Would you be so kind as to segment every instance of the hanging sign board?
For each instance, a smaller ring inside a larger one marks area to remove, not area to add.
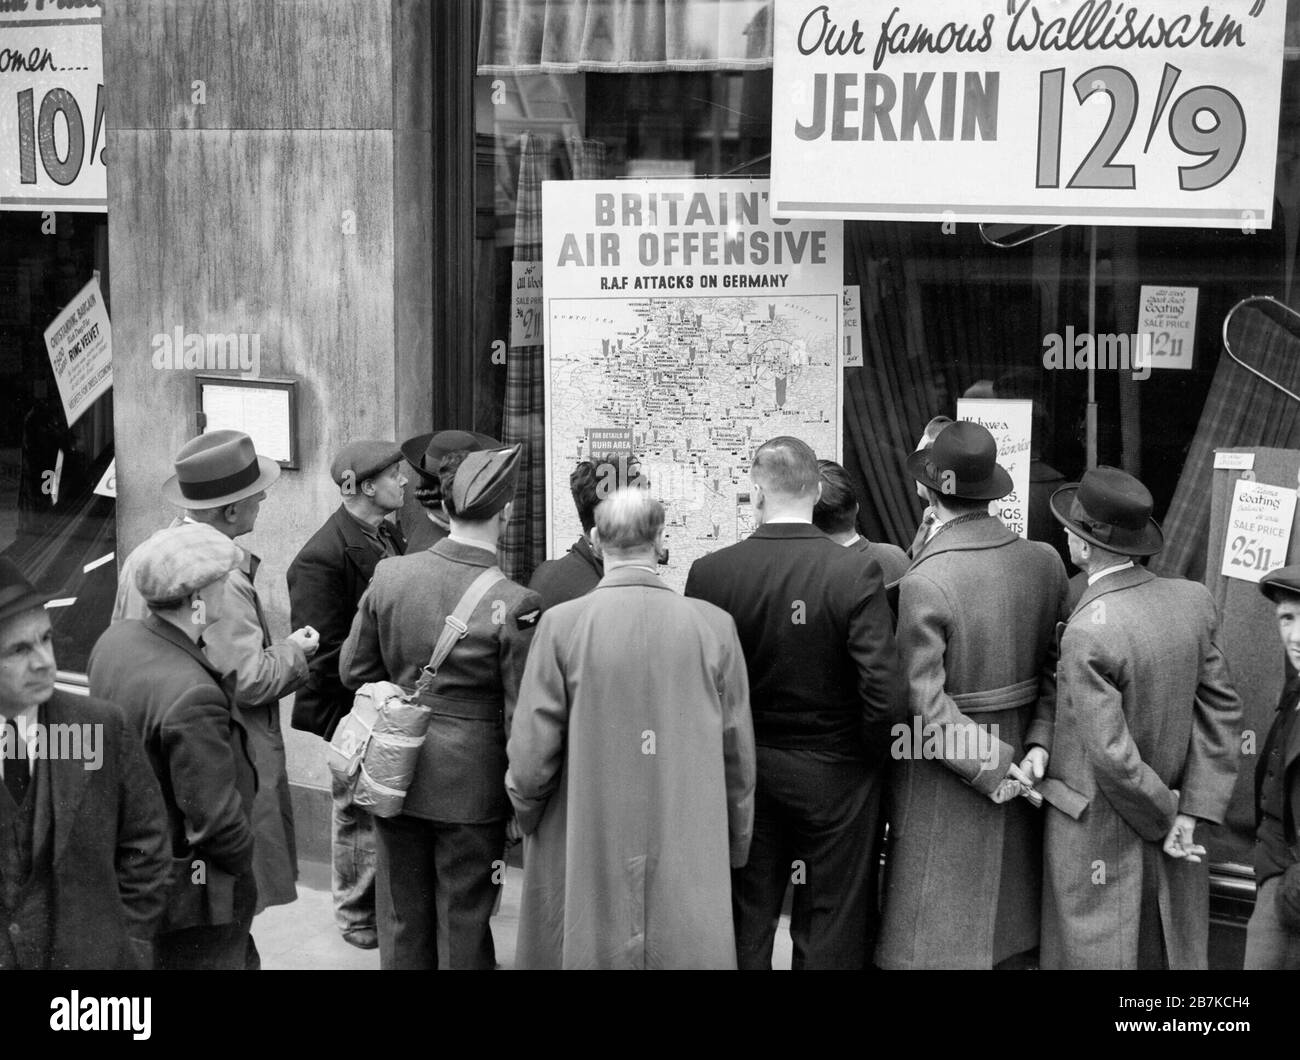
[[[44,339],[64,409],[67,424],[70,428],[98,398],[112,387],[112,351],[110,323],[97,280],[91,279],[45,330]]]
[[[989,430],[997,444],[997,462],[1006,469],[1014,485],[1013,493],[991,504],[990,512],[998,516],[1010,530],[1022,537],[1027,537],[1031,450],[1032,414],[1033,403],[1029,400],[977,399],[959,399],[957,403],[957,419],[975,422]]]
[[[782,434],[800,437],[820,455],[838,460],[842,437],[843,229],[839,221],[778,222],[769,215],[766,180],[553,181],[543,183],[544,345],[548,555],[559,556],[581,532],[568,481],[575,464],[618,442],[632,450],[667,509],[666,539],[671,561],[661,571],[666,582],[681,589],[692,560],[738,540],[747,530],[750,459],[760,443]]]
[[[958,222],[1219,227],[1249,231],[1271,226],[1287,4],[1275,0],[1141,0],[1123,4],[1100,0],[775,0],[771,181],[774,216]]]
[[[0,4],[0,87],[0,210],[105,212],[107,208],[105,154],[106,139],[100,7],[28,0]]]
[[[1181,287],[1142,285],[1140,290],[1138,334],[1150,336],[1148,351],[1151,367],[1155,369],[1192,369],[1199,289],[1194,287]]]
[[[1285,565],[1297,499],[1296,490],[1242,478],[1235,484],[1221,571],[1223,576],[1258,583],[1266,574]]]
[[[844,344],[843,367],[861,367],[864,363],[861,311],[860,288],[856,285],[843,287],[843,312]]]

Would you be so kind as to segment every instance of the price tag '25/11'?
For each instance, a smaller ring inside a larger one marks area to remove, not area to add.
[[[1295,490],[1242,479],[1235,484],[1221,572],[1225,576],[1257,583],[1268,573],[1286,564],[1297,497]]]

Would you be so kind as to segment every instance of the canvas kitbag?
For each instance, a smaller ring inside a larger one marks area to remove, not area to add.
[[[351,711],[339,724],[330,743],[328,759],[332,773],[343,780],[351,794],[353,804],[379,817],[393,817],[400,813],[418,764],[422,745],[433,712],[424,697],[440,666],[467,632],[469,618],[490,587],[506,576],[493,566],[480,574],[465,592],[452,614],[448,616],[428,664],[424,667],[417,687],[411,691],[391,682],[370,682],[357,690]]]

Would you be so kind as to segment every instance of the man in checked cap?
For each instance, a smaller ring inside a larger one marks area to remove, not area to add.
[[[539,596],[499,574],[471,612],[465,633],[442,664],[428,692],[433,716],[401,815],[377,821],[377,927],[382,968],[493,968],[496,959],[489,923],[501,879],[496,873],[512,811],[505,787],[506,741],[531,638],[542,611]],[[381,679],[414,688],[446,623],[466,593],[485,571],[496,571],[498,540],[508,520],[518,478],[521,447],[446,454],[440,464],[442,496],[450,522],[450,534],[425,550],[379,561],[340,655],[340,677],[349,689]]]

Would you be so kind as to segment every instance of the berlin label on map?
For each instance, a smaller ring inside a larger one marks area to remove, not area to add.
[[[680,591],[693,560],[752,533],[749,466],[754,449],[771,436],[794,435],[807,441],[820,456],[839,460],[841,441],[842,226],[839,222],[773,221],[768,212],[767,182],[758,180],[552,181],[543,186],[548,557],[559,556],[582,532],[569,492],[569,476],[577,460],[632,452],[666,510],[668,563],[660,568],[665,581]]]

